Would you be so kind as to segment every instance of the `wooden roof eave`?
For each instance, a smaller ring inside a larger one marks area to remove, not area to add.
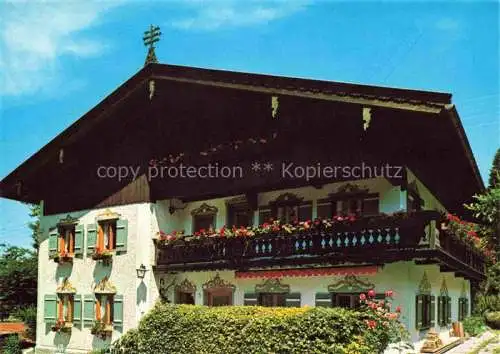
[[[32,203],[37,203],[41,200],[36,200],[29,196],[25,199],[21,198],[17,198],[12,190],[13,186],[19,181],[25,181],[37,170],[50,160],[58,157],[58,151],[85,134],[96,124],[110,116],[116,107],[124,103],[126,99],[136,92],[142,87],[146,88],[144,95],[146,98],[149,94],[146,84],[149,80],[151,73],[151,66],[149,65],[139,71],[128,80],[107,96],[100,102],[54,138],[26,160],[8,175],[0,181],[0,197],[10,199],[19,200]]]
[[[298,97],[305,98],[351,104],[361,105],[365,107],[380,107],[400,110],[422,112],[426,113],[439,114],[445,105],[441,103],[425,102],[425,103],[405,101],[397,101],[388,97],[381,97],[373,95],[372,97],[364,97],[360,95],[339,94],[335,93],[328,93],[281,88],[266,87],[247,84],[224,82],[220,81],[202,80],[169,76],[163,75],[153,74],[151,79],[208,86],[226,88],[275,95]]]
[[[455,104],[449,104],[444,107],[443,111],[447,114],[455,128],[457,132],[468,161],[473,172],[477,185],[479,192],[485,192],[485,186],[480,174],[476,161],[473,155],[471,147],[462,124],[457,110]]]

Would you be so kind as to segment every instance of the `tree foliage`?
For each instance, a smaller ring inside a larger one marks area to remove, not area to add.
[[[498,148],[493,161],[493,165],[490,171],[489,180],[489,188],[493,188],[495,186],[499,186],[500,184],[500,148]]]
[[[35,220],[29,223],[28,222],[28,227],[31,229],[32,233],[32,245],[34,249],[38,252],[39,244],[39,239],[41,234],[40,221],[40,217],[42,213],[42,211],[40,205],[36,204],[32,204],[28,207],[30,207],[30,217],[35,218]]]
[[[14,309],[31,305],[36,305],[37,294],[37,257],[35,252],[29,249],[13,246],[9,246],[2,244],[0,247],[0,312],[10,312]]]

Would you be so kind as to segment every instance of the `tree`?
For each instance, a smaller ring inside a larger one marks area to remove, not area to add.
[[[493,165],[490,171],[489,180],[489,187],[490,189],[500,185],[500,148],[498,148],[493,161]]]
[[[34,249],[38,252],[39,244],[39,238],[41,234],[40,223],[41,209],[40,205],[36,204],[32,204],[28,207],[30,207],[30,217],[35,218],[37,218],[35,220],[29,223],[28,222],[28,226],[32,231],[32,238],[33,242],[32,245]]]
[[[8,246],[4,244],[0,244],[0,312],[8,313],[18,308],[36,304],[37,294],[37,256],[35,252],[29,249],[13,246]]]
[[[480,225],[479,233],[489,246],[494,249],[496,248],[497,255],[497,259],[500,251],[500,148],[496,154],[490,171],[489,186],[487,190],[481,194],[472,196],[475,201],[470,204],[466,204],[465,207],[473,212],[473,216],[479,221]]]

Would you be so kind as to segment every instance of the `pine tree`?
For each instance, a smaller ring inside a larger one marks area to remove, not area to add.
[[[489,178],[489,188],[491,189],[495,187],[496,186],[500,185],[500,148],[498,148],[494,158],[492,167],[490,171]]]

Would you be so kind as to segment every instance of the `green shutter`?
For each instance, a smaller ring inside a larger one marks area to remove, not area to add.
[[[74,296],[73,309],[73,322],[79,326],[81,325],[82,317],[82,295],[80,294],[75,294]]]
[[[123,326],[123,295],[114,295],[113,302],[113,326],[116,328],[122,328]]]
[[[450,324],[451,322],[451,299],[450,297],[446,297],[445,301],[446,309],[446,324]]]
[[[88,295],[84,295],[83,314],[83,321],[85,326],[91,326],[95,319],[95,306],[96,302],[95,295],[91,294],[86,294]]]
[[[285,295],[285,306],[288,307],[300,307],[301,305],[301,294],[299,293],[290,293]]]
[[[416,329],[419,329],[423,327],[423,303],[424,295],[417,295],[416,298],[416,314],[415,312],[416,318]]]
[[[58,238],[59,234],[57,226],[56,228],[50,230],[49,232],[48,247],[49,257],[54,255],[57,253],[58,245]]]
[[[468,298],[464,298],[464,310],[463,314],[464,320],[467,316],[468,318],[469,310]]]
[[[82,255],[83,255],[83,245],[84,229],[84,225],[76,225],[75,228],[75,243],[74,250],[75,256]]]
[[[116,251],[121,252],[126,252],[127,247],[128,225],[128,220],[126,220],[118,219],[116,225]]]
[[[93,254],[96,245],[97,235],[97,225],[95,224],[88,224],[87,227],[87,255],[90,256]]]
[[[446,297],[440,296],[438,298],[438,325],[440,326],[444,326],[445,324],[445,311],[444,313],[445,306],[444,302],[445,298]]]
[[[254,293],[245,293],[244,296],[244,305],[247,306],[254,306],[258,305],[258,294]]]
[[[430,321],[430,326],[433,327],[436,325],[435,319],[436,307],[436,300],[435,296],[430,296],[430,300],[429,304],[430,308],[429,307]]]
[[[57,295],[52,294],[48,294],[44,296],[44,321],[47,323],[55,323],[57,315]]]
[[[330,293],[316,293],[315,296],[315,306],[318,307],[332,307],[332,294]]]

